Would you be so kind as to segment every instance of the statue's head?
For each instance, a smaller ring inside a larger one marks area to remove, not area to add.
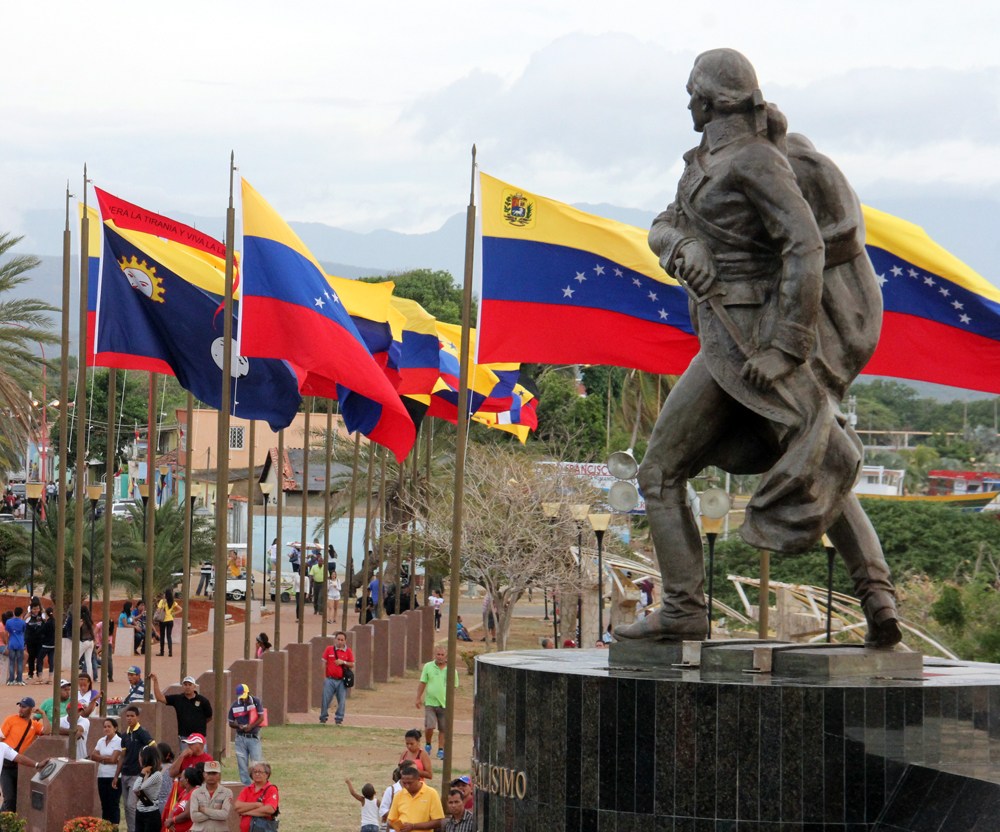
[[[704,114],[700,120],[696,107],[708,114],[714,113],[723,114],[761,110],[762,126],[767,114],[763,112],[764,102],[753,66],[741,53],[728,47],[706,51],[697,57],[688,82],[688,91],[692,97],[692,112],[697,130],[701,130],[712,116]]]

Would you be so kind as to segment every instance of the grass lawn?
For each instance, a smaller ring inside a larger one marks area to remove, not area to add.
[[[404,678],[381,684],[373,691],[353,690],[348,702],[345,725],[296,724],[265,729],[263,736],[264,756],[273,768],[271,780],[280,791],[282,827],[298,832],[355,832],[360,826],[360,804],[349,796],[344,780],[350,778],[359,792],[364,783],[372,782],[379,800],[385,787],[391,783],[391,773],[404,750],[404,727],[374,728],[351,726],[352,719],[371,721],[379,717],[412,718],[411,727],[422,728],[424,712],[416,707],[416,690],[420,674],[411,670]],[[509,649],[537,649],[540,637],[551,634],[551,624],[534,618],[515,618],[511,630]],[[473,709],[473,677],[466,674],[464,663],[460,667],[460,685],[457,696],[456,719],[469,723]],[[472,750],[472,734],[458,732],[453,749],[453,776],[469,773]],[[472,643],[459,643],[459,654],[483,652],[494,647],[477,641]],[[235,758],[231,755],[224,761],[223,780],[238,781]],[[435,758],[431,786],[440,789],[440,762]],[[315,709],[308,719],[317,718]]]

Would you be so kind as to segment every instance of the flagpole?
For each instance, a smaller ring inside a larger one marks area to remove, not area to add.
[[[378,599],[375,616],[381,619],[384,613],[386,592],[385,583],[385,557],[386,511],[386,501],[385,497],[387,473],[387,463],[388,449],[383,446],[380,462],[379,489],[379,503],[378,507],[379,515],[378,560]]]
[[[346,570],[345,579],[346,583],[342,583],[342,593],[343,611],[341,629],[347,631],[348,601],[353,595],[352,589],[353,573],[353,537],[355,524],[356,496],[359,463],[361,434],[358,430],[355,435],[350,492],[350,513],[349,517]]]
[[[455,475],[452,529],[452,549],[450,569],[448,656],[446,683],[446,745],[442,771],[442,793],[446,793],[451,777],[454,741],[455,690],[453,681],[457,671],[457,640],[456,636],[460,583],[466,444],[468,428],[468,389],[471,313],[476,209],[475,202],[476,148],[473,144],[472,154],[470,200],[467,210],[466,243],[462,309],[462,329],[460,351]]]
[[[305,397],[302,480],[301,519],[301,535],[299,565],[299,584],[296,602],[297,625],[297,642],[301,644],[304,640],[304,624],[306,613],[306,579],[308,519],[309,454],[310,450],[310,417],[313,404],[313,397]]]
[[[284,428],[278,432],[277,462],[275,466],[277,487],[276,506],[276,554],[274,588],[275,597],[274,602],[274,650],[280,650],[281,622],[281,596],[282,592],[281,571],[281,565],[283,542],[282,533],[284,501],[284,475],[283,468],[284,446]]]
[[[70,672],[71,682],[69,703],[77,702],[79,686],[78,681],[78,666],[80,658],[80,632],[81,616],[84,510],[87,474],[86,467],[86,382],[88,286],[89,266],[89,218],[87,210],[87,168],[85,163],[83,174],[83,214],[81,222],[81,254],[79,292],[77,389],[75,407],[78,414],[76,425],[76,464],[74,478],[74,526],[72,608],[71,657]],[[69,707],[68,757],[76,761],[75,731],[78,720],[78,710]]]
[[[375,569],[374,560],[368,555],[373,554],[373,548],[371,540],[372,528],[372,496],[375,460],[373,443],[369,442],[367,447],[368,457],[368,463],[366,483],[366,512],[364,533],[363,538],[364,546],[362,607],[358,623],[367,624],[367,607],[370,597],[370,585]]]
[[[117,438],[115,429],[117,396],[116,390],[117,376],[115,368],[108,368],[107,405],[108,416],[107,425],[104,529],[103,553],[102,620],[102,649],[107,651],[101,661],[101,715],[106,716],[109,673],[113,643],[111,630],[112,620],[110,611],[113,508],[114,500],[114,476],[117,459]]]
[[[249,425],[248,485],[247,502],[247,526],[248,530],[245,563],[246,580],[244,601],[245,605],[244,616],[244,660],[251,659],[252,636],[251,632],[252,624],[253,569],[254,511],[257,490],[257,482],[255,474],[255,460],[256,420],[251,419]]]
[[[62,326],[61,339],[59,440],[60,456],[58,491],[58,504],[55,589],[53,598],[55,625],[60,627],[64,616],[65,574],[65,550],[69,448],[68,414],[69,408],[69,342],[71,291],[71,265],[72,247],[70,221],[70,201],[73,197],[67,180],[66,194],[66,214],[63,238],[63,276],[61,322]],[[58,631],[55,638],[52,671],[52,692],[53,702],[60,702],[60,680],[63,660],[62,640]],[[53,726],[53,733],[58,733],[58,726]]]
[[[433,419],[425,420],[426,429],[425,444],[425,476],[424,493],[425,501],[429,500],[431,477],[431,465],[433,432],[434,424]],[[430,595],[430,590],[429,579],[427,573],[428,545],[426,536],[425,535],[422,548],[424,561],[424,603],[425,607],[429,603]]]
[[[147,461],[146,484],[147,493],[144,509],[145,539],[145,560],[143,588],[142,594],[146,607],[146,622],[144,634],[144,676],[146,680],[146,695],[150,696],[152,688],[148,681],[152,668],[152,636],[154,625],[152,604],[154,596],[155,544],[155,515],[156,511],[155,476],[155,450],[158,442],[157,437],[156,399],[157,395],[158,378],[156,373],[150,371],[148,382],[148,398]]]
[[[404,475],[405,461],[397,463],[397,492],[396,497],[397,511],[394,524],[396,533],[394,567],[395,593],[396,594],[394,608],[396,615],[402,612],[402,531]]]
[[[187,394],[186,409],[185,477],[184,533],[182,571],[182,597],[189,610],[182,623],[181,643],[180,677],[184,678],[188,673],[188,629],[187,622],[191,616],[190,591],[191,549],[193,522],[193,512],[194,500],[192,479],[194,450],[193,435],[193,395],[189,390]]]
[[[332,453],[333,445],[333,399],[327,399],[327,406],[324,487],[324,537],[322,557],[323,561],[323,584],[319,591],[320,593],[322,615],[321,634],[324,639],[328,636],[328,628],[327,609],[330,600],[328,593],[329,569],[330,526],[331,492]]]
[[[409,554],[410,588],[411,609],[415,609],[417,605],[416,582],[416,550],[415,546],[416,524],[416,507],[419,499],[417,482],[419,454],[419,442],[415,441],[412,452],[409,491],[411,497],[410,504],[409,518],[407,524],[409,531]]]
[[[213,647],[214,701],[221,712],[225,698],[225,637],[228,497],[229,471],[229,441],[232,377],[232,325],[235,223],[234,193],[235,156],[231,151],[229,178],[229,197],[226,215],[226,245],[221,398],[218,414],[217,445],[218,449],[215,517],[216,524],[215,581]],[[212,725],[212,752],[217,758],[221,756],[227,724],[224,719],[214,719]]]

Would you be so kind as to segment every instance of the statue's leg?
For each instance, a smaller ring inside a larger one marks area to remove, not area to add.
[[[867,645],[882,648],[891,648],[903,638],[898,625],[894,590],[889,569],[877,535],[857,496],[852,493],[846,499],[843,513],[828,531],[828,535],[847,566],[856,593],[860,599],[868,624]]]
[[[701,638],[707,634],[707,608],[704,593],[704,563],[701,536],[687,500],[687,480],[692,474],[691,467],[722,435],[734,410],[734,402],[719,387],[700,361],[696,359],[671,391],[659,416],[638,474],[639,485],[646,502],[646,512],[662,579],[662,610],[636,623],[616,628],[615,637],[623,639],[668,639]]]

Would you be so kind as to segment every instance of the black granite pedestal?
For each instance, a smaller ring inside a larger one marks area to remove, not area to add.
[[[474,754],[477,778],[477,823],[481,832],[684,832],[820,830],[827,832],[1000,829],[1000,666],[926,659],[917,678],[840,677],[824,680],[783,678],[740,670],[705,673],[699,668],[609,667],[607,650],[512,651],[477,658]]]

